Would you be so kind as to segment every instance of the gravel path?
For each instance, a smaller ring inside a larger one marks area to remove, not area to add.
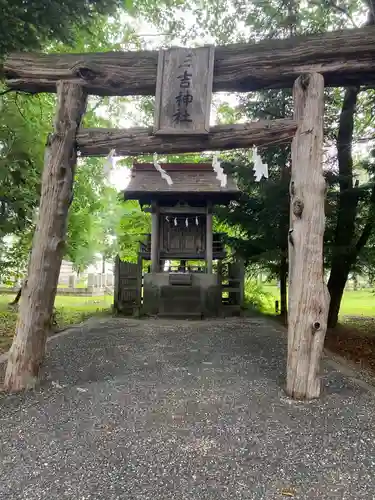
[[[277,499],[293,496],[299,499],[375,499],[375,394],[325,364],[324,371],[325,392],[321,400],[308,403],[294,403],[284,396],[282,389],[285,360],[285,341],[277,325],[262,319],[237,319],[196,322],[112,319],[95,320],[50,341],[43,386],[37,391],[22,395],[0,396],[0,500],[72,499],[134,500]]]

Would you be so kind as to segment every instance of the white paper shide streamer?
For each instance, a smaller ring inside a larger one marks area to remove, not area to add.
[[[113,168],[114,168],[115,164],[114,158],[115,154],[115,149],[112,149],[106,159],[104,163],[104,167],[103,168],[105,177],[106,176],[108,176]]]
[[[253,149],[253,158],[252,158],[254,163],[253,172],[254,170],[255,178],[256,182],[259,182],[262,178],[263,177],[267,179],[268,179],[268,165],[263,163],[262,159],[260,155],[258,155],[257,149],[255,146]]]
[[[155,152],[154,157],[154,165],[155,169],[159,172],[161,176],[168,184],[170,187],[173,183],[172,178],[167,173],[160,165],[157,160],[157,155]]]
[[[226,187],[227,185],[227,176],[224,172],[223,168],[221,167],[221,163],[217,156],[218,155],[214,155],[212,163],[213,170],[216,172],[216,177],[219,181],[220,179],[221,187]]]

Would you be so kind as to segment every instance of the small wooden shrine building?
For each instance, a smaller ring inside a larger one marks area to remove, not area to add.
[[[213,205],[224,205],[237,198],[240,192],[232,176],[225,176],[225,184],[218,179],[211,163],[183,164],[169,163],[160,165],[162,172],[158,171],[152,163],[137,163],[133,166],[130,182],[125,192],[125,199],[138,200],[143,210],[150,211],[152,215],[152,229],[145,242],[140,244],[139,259],[150,261],[149,272],[143,275],[143,291],[142,312],[146,314],[168,315],[185,317],[196,316],[216,316],[221,314],[222,296],[222,277],[220,264],[213,266],[214,261],[221,262],[225,255],[224,245],[220,234],[213,233],[212,212]],[[240,283],[236,297],[232,302],[239,308],[241,300]]]

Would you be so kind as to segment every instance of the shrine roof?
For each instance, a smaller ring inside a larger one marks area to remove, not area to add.
[[[226,187],[221,187],[221,182],[217,179],[211,163],[191,163],[187,164],[175,163],[163,163],[159,165],[166,171],[173,181],[173,185],[169,185],[165,179],[163,179],[152,163],[134,163],[131,173],[131,179],[125,193],[125,199],[136,199],[143,203],[172,198],[176,195],[179,200],[184,199],[195,199],[204,197],[209,201],[220,204],[229,202],[230,200],[238,198],[240,192],[234,179],[228,174]]]

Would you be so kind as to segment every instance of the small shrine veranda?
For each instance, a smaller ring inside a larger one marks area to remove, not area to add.
[[[329,296],[323,277],[323,246],[325,183],[322,166],[324,101],[324,87],[366,84],[372,86],[375,82],[375,27],[366,28],[250,44],[240,44],[221,47],[179,48],[155,51],[84,54],[12,54],[5,60],[3,69],[9,90],[32,92],[57,92],[58,102],[54,130],[48,139],[42,183],[39,217],[30,258],[28,278],[22,293],[16,334],[9,356],[5,380],[5,389],[18,390],[35,386],[44,355],[64,247],[68,210],[73,198],[73,183],[77,156],[106,156],[113,150],[117,156],[163,155],[190,152],[229,150],[292,141],[292,158],[290,195],[288,345],[286,393],[295,399],[310,399],[320,395],[319,368],[327,322]],[[194,312],[214,315],[219,314],[220,307],[218,271],[213,268],[214,252],[212,224],[212,206],[235,199],[237,190],[215,159],[210,164],[197,167],[160,165],[156,158],[153,164],[144,165],[138,157],[127,195],[147,205],[152,212],[151,240],[140,257],[151,261],[150,272],[145,274],[143,300],[158,314],[174,312],[168,309],[171,300],[179,311],[185,297],[191,297]],[[294,118],[210,127],[209,121],[212,91],[246,92],[264,88],[292,88],[294,100]],[[154,128],[89,129],[80,127],[88,95],[155,95]],[[207,187],[182,192],[176,179],[182,174],[185,183],[205,176],[211,168],[215,170],[208,194]],[[168,258],[178,259],[185,272],[166,272],[161,263]],[[199,257],[204,263],[204,272],[186,272],[187,261]],[[155,189],[137,184],[142,169],[155,178]],[[164,188],[156,190],[162,180]]]

